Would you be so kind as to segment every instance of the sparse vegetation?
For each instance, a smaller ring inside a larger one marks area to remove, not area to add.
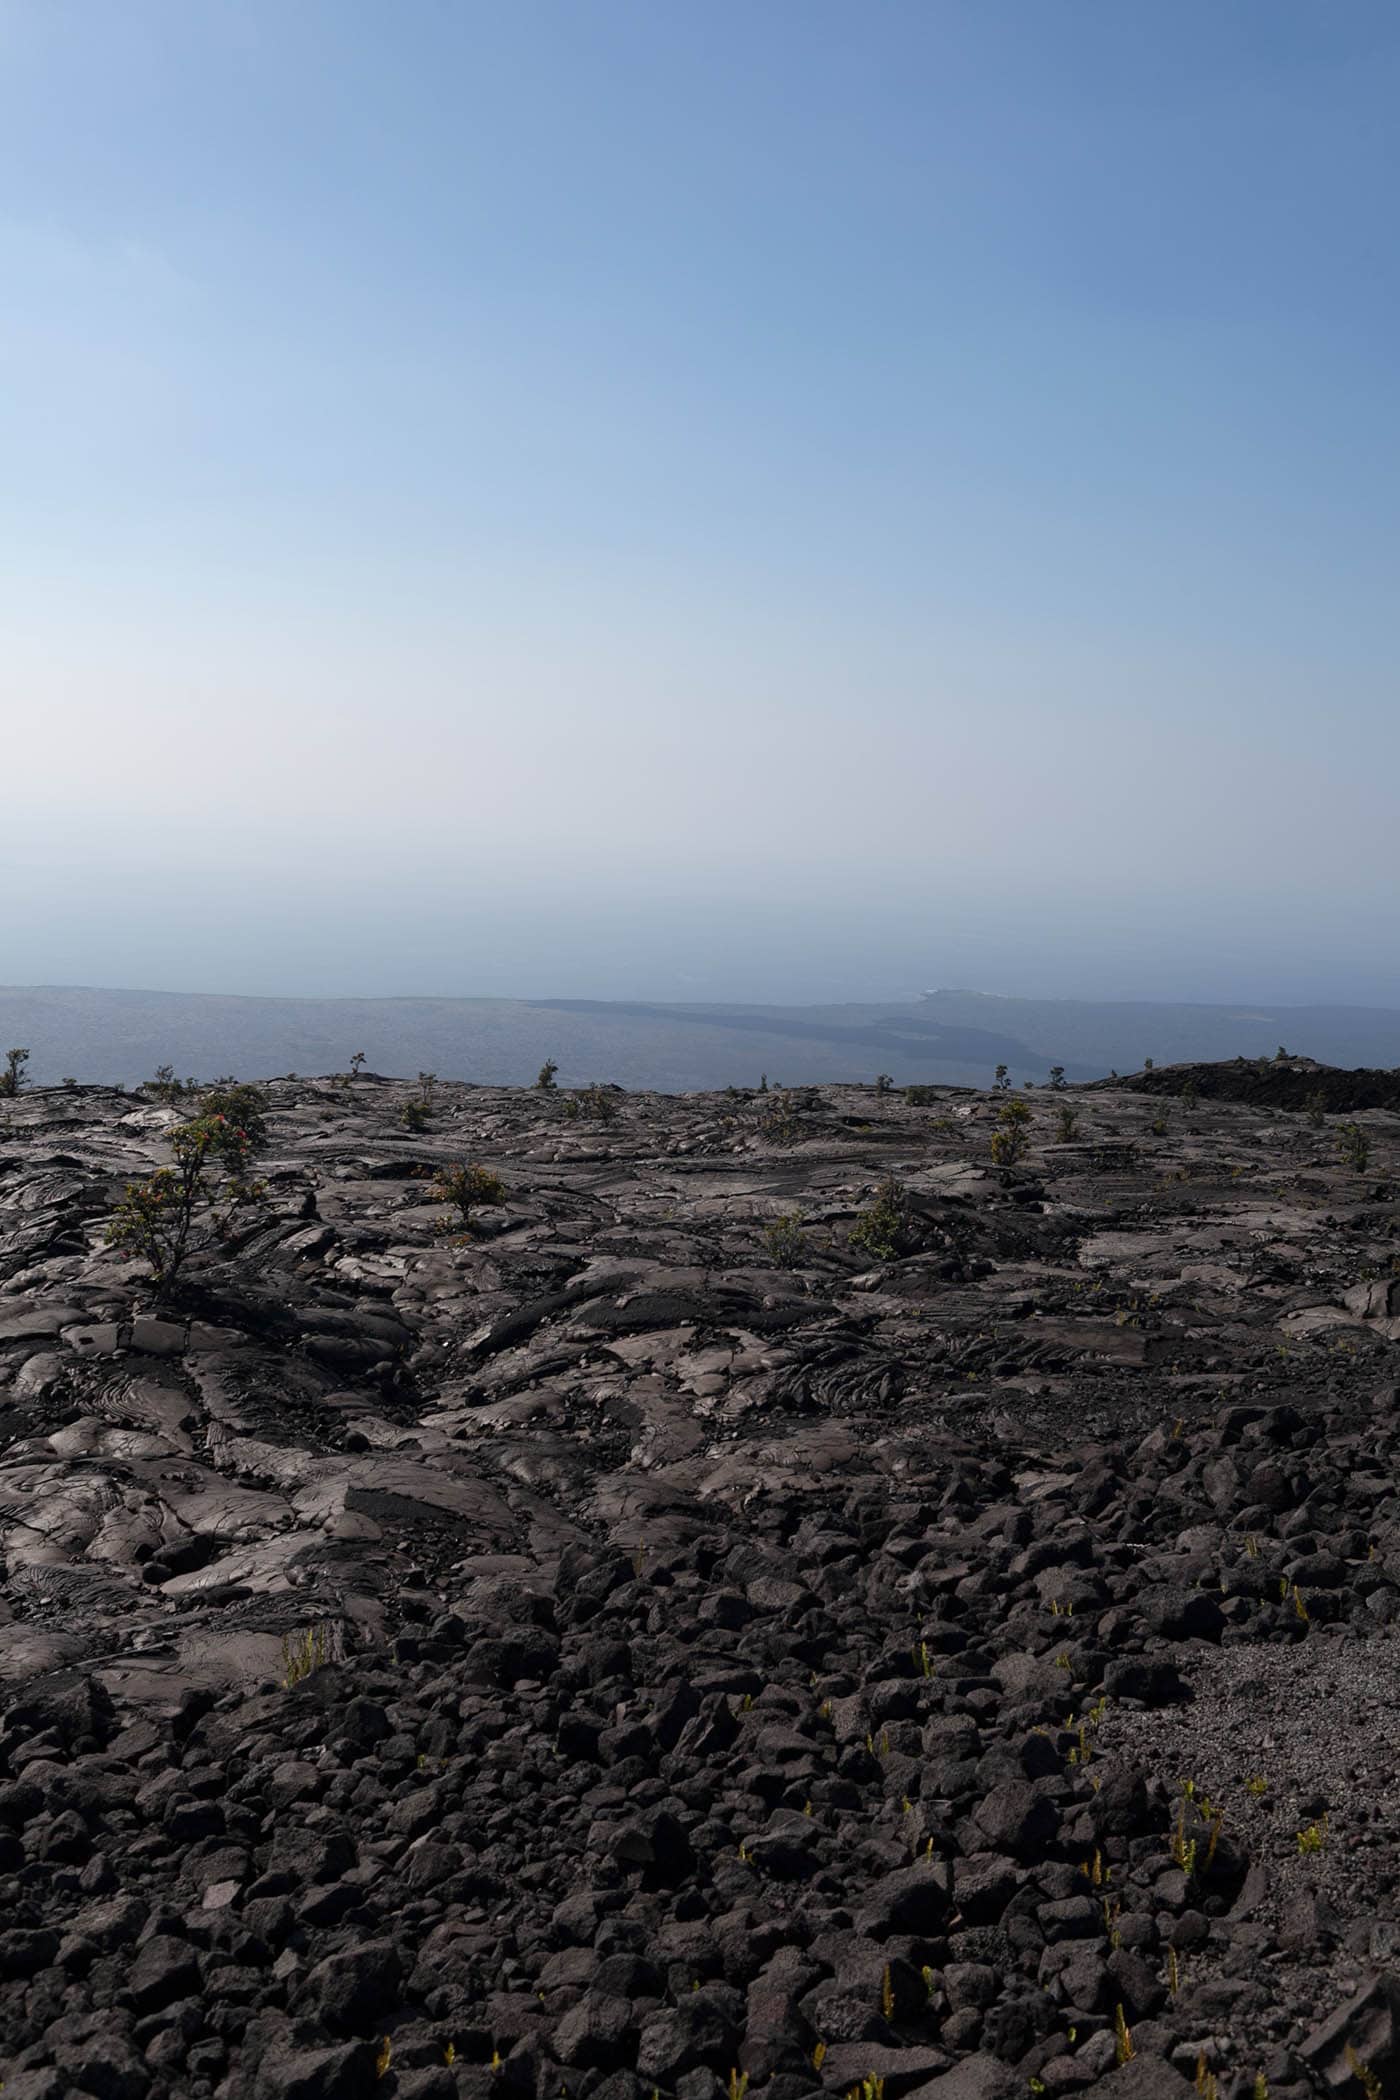
[[[462,1229],[467,1230],[471,1213],[475,1208],[496,1206],[506,1201],[506,1188],[500,1177],[486,1167],[458,1163],[440,1170],[433,1184],[433,1192],[441,1202],[457,1210]]]
[[[429,1128],[429,1117],[427,1109],[420,1100],[411,1100],[406,1103],[401,1111],[399,1120],[403,1128],[414,1134],[421,1134]]]
[[[893,1261],[913,1251],[916,1237],[906,1192],[892,1176],[884,1182],[873,1201],[858,1217],[850,1232],[850,1243],[882,1262]]]
[[[157,1067],[153,1079],[145,1082],[141,1090],[167,1105],[173,1105],[198,1092],[197,1081],[191,1076],[182,1081],[176,1077],[173,1066],[165,1064]]]
[[[1117,2064],[1121,2065],[1133,2059],[1136,2053],[1130,2028],[1127,2021],[1123,2004],[1119,2003],[1116,2008],[1114,2029],[1116,2046],[1115,2051]]]
[[[1362,1126],[1353,1121],[1343,1125],[1339,1133],[1339,1152],[1342,1164],[1360,1174],[1365,1174],[1370,1160],[1370,1141]]]
[[[1057,1112],[1057,1135],[1060,1142],[1068,1142],[1073,1138],[1078,1122],[1078,1112],[1067,1105],[1061,1105]]]
[[[934,1106],[938,1100],[938,1089],[934,1086],[917,1084],[908,1086],[904,1090],[905,1103],[912,1106]]]
[[[1064,1065],[1056,1064],[1050,1067],[1048,1084],[1051,1090],[1057,1092],[1066,1090],[1067,1084]]]
[[[545,1091],[555,1090],[558,1067],[556,1060],[547,1059],[538,1072],[535,1084],[537,1089]]]
[[[23,1074],[30,1057],[30,1049],[17,1047],[7,1050],[5,1069],[0,1075],[0,1097],[12,1098],[18,1095],[24,1083]]]
[[[361,1050],[357,1050],[350,1059],[350,1072],[352,1079],[357,1079],[366,1060],[366,1054]]]
[[[256,1088],[223,1082],[204,1092],[199,1114],[170,1133],[175,1166],[158,1170],[141,1182],[128,1183],[123,1200],[106,1229],[106,1243],[127,1256],[147,1260],[156,1290],[169,1291],[193,1246],[211,1246],[227,1238],[235,1215],[264,1198],[265,1185],[250,1178],[251,1162],[266,1143],[265,1098]]]
[[[1009,1067],[1004,1063],[1000,1063],[995,1067],[994,1086],[996,1090],[1005,1092],[1010,1090]]]
[[[997,1120],[998,1126],[992,1135],[990,1148],[993,1161],[998,1167],[1011,1167],[1024,1155],[1029,1140],[1030,1108],[1024,1101],[1017,1099],[1006,1102],[999,1112]]]
[[[1371,2065],[1361,2059],[1353,2045],[1347,2043],[1345,2051],[1344,2060],[1368,2100],[1382,2100],[1383,2088],[1381,2080]]]
[[[801,1134],[801,1105],[797,1097],[789,1092],[771,1093],[763,1108],[758,1111],[757,1122],[758,1135],[766,1142],[782,1145],[793,1144]]]
[[[774,1265],[786,1269],[798,1268],[805,1258],[808,1245],[800,1213],[791,1213],[770,1221],[764,1231],[765,1248]]]
[[[293,1635],[284,1635],[282,1642],[283,1687],[289,1691],[331,1660],[328,1630],[324,1622],[312,1627],[308,1627]]]
[[[875,1089],[878,1094],[887,1094],[893,1091],[894,1083],[892,1076],[887,1073],[883,1072],[877,1075],[875,1082]]]

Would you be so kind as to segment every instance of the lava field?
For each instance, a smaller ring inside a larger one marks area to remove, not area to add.
[[[1387,1092],[1325,1085],[1295,1061],[1019,1093],[839,1086],[674,1097],[358,1079],[269,1081],[265,1195],[163,1293],[105,1237],[125,1187],[161,1166],[190,1106],[95,1086],[24,1090],[0,1106],[0,2089],[11,2100],[1024,2100],[1093,2092],[1094,2100],[1395,2100],[1400,2093],[1400,1284],[1398,1115]],[[454,1218],[435,1177],[459,1163],[499,1176],[501,1197]]]

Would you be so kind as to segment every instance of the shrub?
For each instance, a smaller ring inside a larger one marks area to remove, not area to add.
[[[1365,1173],[1370,1159],[1370,1144],[1368,1136],[1361,1126],[1353,1121],[1343,1125],[1339,1135],[1339,1150],[1342,1163],[1360,1173]]]
[[[192,1076],[183,1081],[176,1078],[173,1066],[167,1064],[157,1067],[154,1078],[144,1083],[141,1090],[170,1106],[198,1092],[196,1080]]]
[[[893,1091],[894,1083],[892,1076],[883,1072],[877,1075],[875,1082],[875,1089],[878,1094],[887,1094]]]
[[[1030,1109],[1023,1100],[1009,1100],[999,1111],[998,1126],[991,1138],[991,1153],[993,1161],[999,1167],[1012,1167],[1023,1155],[1027,1146]]]
[[[264,1199],[265,1185],[250,1178],[251,1161],[266,1142],[265,1099],[252,1087],[227,1086],[211,1089],[201,1101],[199,1114],[170,1133],[174,1167],[158,1169],[143,1181],[127,1184],[123,1200],[106,1228],[105,1243],[149,1263],[156,1290],[170,1291],[188,1254],[196,1247],[208,1247],[226,1239],[235,1214]]]
[[[200,1116],[221,1118],[244,1131],[254,1152],[264,1149],[267,1141],[267,1098],[258,1087],[228,1079],[214,1082],[201,1093]]]
[[[595,1081],[588,1086],[578,1097],[581,1106],[588,1115],[602,1122],[611,1122],[617,1114],[617,1104],[609,1089]]]
[[[6,1052],[6,1068],[0,1075],[0,1097],[12,1098],[18,1095],[23,1084],[23,1069],[30,1059],[30,1051],[26,1048],[12,1048]]]
[[[1010,1087],[1009,1068],[1005,1063],[999,1063],[995,1069],[994,1085],[997,1091],[1009,1091]]]
[[[419,1096],[420,1104],[425,1111],[431,1112],[433,1105],[433,1098],[436,1081],[436,1073],[420,1071],[418,1075]]]
[[[1078,1117],[1077,1111],[1067,1105],[1062,1105],[1057,1112],[1057,1134],[1061,1142],[1067,1142],[1071,1140],[1077,1127]]]
[[[800,1100],[792,1092],[780,1092],[770,1095],[757,1113],[757,1133],[763,1141],[779,1145],[788,1145],[796,1142],[802,1133]]]
[[[404,1105],[399,1118],[402,1127],[414,1134],[421,1134],[429,1128],[429,1115],[421,1101],[411,1100]]]
[[[909,1085],[904,1090],[904,1099],[909,1106],[935,1106],[938,1099],[938,1089],[931,1085]]]
[[[801,1213],[790,1213],[770,1221],[764,1229],[764,1243],[770,1258],[777,1267],[791,1269],[800,1266],[807,1253],[807,1240],[802,1228]]]
[[[360,1071],[366,1060],[366,1054],[360,1050],[353,1054],[350,1063],[351,1078],[358,1078]]]
[[[891,1176],[883,1183],[874,1200],[858,1217],[850,1232],[851,1243],[883,1262],[893,1261],[913,1251],[916,1244],[916,1236],[906,1193]]]
[[[480,1166],[458,1164],[441,1169],[433,1185],[434,1191],[440,1201],[458,1209],[462,1226],[466,1229],[472,1208],[500,1205],[506,1198],[505,1185],[494,1172]]]
[[[1066,1087],[1065,1069],[1063,1065],[1057,1064],[1049,1067],[1049,1086],[1052,1091],[1064,1091]]]
[[[552,1059],[547,1059],[540,1069],[535,1082],[536,1089],[548,1091],[555,1089],[558,1067],[557,1062]]]

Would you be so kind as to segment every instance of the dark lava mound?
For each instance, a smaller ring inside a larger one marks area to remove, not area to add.
[[[1296,1111],[1351,1113],[1368,1109],[1400,1110],[1400,1071],[1374,1068],[1341,1069],[1299,1057],[1235,1060],[1212,1063],[1187,1063],[1143,1071],[1125,1080],[1096,1082],[1099,1087],[1126,1088],[1141,1093],[1244,1103]]]

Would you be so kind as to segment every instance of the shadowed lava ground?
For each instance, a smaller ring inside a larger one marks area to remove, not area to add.
[[[999,1096],[943,1091],[924,1106],[859,1086],[677,1098],[615,1095],[608,1119],[536,1091],[440,1086],[426,1135],[401,1129],[402,1083],[273,1082],[269,1209],[167,1307],[101,1241],[124,1181],[162,1162],[173,1111],[103,1088],[24,1093],[0,1119],[0,2011],[4,2100],[195,2100],[720,2099],[724,2095],[1002,2100],[1042,2093],[1167,2100],[1215,2080],[1221,2100],[1345,2088],[1351,2100],[1400,2091],[1397,1383],[1396,1114],[1365,1110],[1369,1171],[1338,1165],[1338,1117],[1116,1088],[1034,1092],[1031,1151],[1007,1172],[988,1159]],[[848,1235],[888,1174],[909,1192],[919,1251],[882,1267]],[[508,1201],[445,1235],[430,1175],[458,1159],[495,1168]],[[798,1264],[776,1267],[765,1228],[800,1213]]]

